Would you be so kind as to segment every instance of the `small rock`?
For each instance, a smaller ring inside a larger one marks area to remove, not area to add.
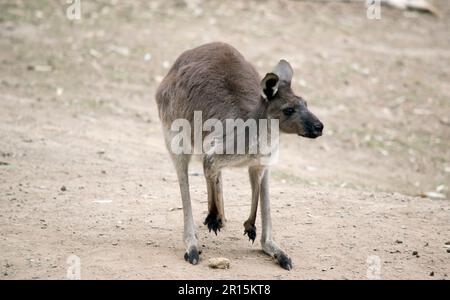
[[[27,70],[31,71],[42,72],[51,72],[53,70],[52,66],[46,65],[29,65],[28,67],[27,65]]]
[[[59,87],[56,89],[56,94],[57,96],[61,96],[63,94],[64,90],[63,88]]]
[[[209,261],[208,265],[210,268],[217,269],[229,269],[230,267],[230,260],[226,258],[220,257],[218,258],[210,258]]]
[[[396,240],[395,243],[400,244],[404,243],[400,240]]]
[[[122,47],[114,45],[111,45],[109,48],[110,51],[113,52],[114,52],[123,56],[126,57],[130,55],[130,50],[126,47]]]
[[[433,277],[434,276],[434,272],[432,272],[434,271],[430,272],[429,276]]]
[[[145,244],[148,246],[156,247],[156,248],[160,246],[160,245],[153,241],[149,241]]]
[[[418,256],[418,251],[413,251],[412,254],[414,256]]]
[[[427,192],[426,194],[425,192],[425,197],[432,199],[444,199],[446,198],[445,194],[437,192]]]
[[[101,56],[101,53],[94,49],[90,49],[89,52],[89,54],[95,58],[101,58],[102,54]]]
[[[152,57],[153,56],[149,53],[146,53],[144,56],[144,61],[150,61]]]
[[[103,204],[112,203],[112,200],[94,200],[91,202],[95,203],[99,203]]]
[[[65,191],[67,190],[65,186],[63,186],[59,189],[64,192]]]
[[[448,190],[448,187],[442,184],[436,187],[436,192],[441,193]]]
[[[301,87],[306,87],[307,85],[306,81],[302,79],[299,79],[298,82]]]

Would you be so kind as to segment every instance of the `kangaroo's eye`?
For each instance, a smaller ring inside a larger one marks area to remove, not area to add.
[[[282,110],[284,114],[284,115],[289,116],[291,116],[294,112],[295,114],[295,109],[290,107],[288,108],[286,108]]]

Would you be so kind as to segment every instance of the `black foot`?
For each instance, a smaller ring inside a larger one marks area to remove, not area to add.
[[[207,225],[210,233],[212,229],[217,236],[217,231],[221,232],[220,231],[221,226],[222,228],[222,221],[219,219],[218,219],[216,215],[208,214],[204,222],[204,225]]]
[[[249,241],[251,240],[253,244],[256,238],[256,227],[254,226],[252,227],[244,230],[244,235],[247,235],[249,239]]]
[[[275,259],[276,258],[278,263],[283,269],[290,270],[292,269],[292,260],[284,253],[282,253],[278,255],[275,255]]]
[[[199,252],[195,246],[194,246],[190,248],[189,251],[184,254],[184,256],[185,260],[194,265],[196,265],[199,261]]]
[[[249,241],[251,240],[253,244],[256,238],[256,226],[254,225],[254,221],[250,220],[248,220],[244,222],[244,226],[245,230],[244,231],[244,235],[246,235],[249,237]]]

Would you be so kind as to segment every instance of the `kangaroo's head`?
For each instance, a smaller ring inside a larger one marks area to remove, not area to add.
[[[315,138],[322,135],[323,125],[319,119],[308,109],[306,101],[301,96],[295,95],[291,88],[291,82],[293,74],[293,70],[289,63],[285,60],[280,60],[274,71],[266,74],[261,83],[261,95],[267,103],[267,114],[269,118],[278,119],[280,131],[287,133],[297,134],[304,137],[311,138]]]

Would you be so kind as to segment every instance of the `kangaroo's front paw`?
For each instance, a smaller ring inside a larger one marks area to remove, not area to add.
[[[185,252],[184,256],[185,260],[194,265],[196,265],[199,261],[199,256],[200,252],[198,250],[196,246],[192,246]]]
[[[282,252],[277,255],[275,254],[274,256],[278,263],[282,268],[287,270],[291,270],[293,266],[292,267],[292,262],[291,258],[290,258],[283,252]]]
[[[216,215],[210,214],[209,213],[204,222],[204,225],[207,225],[210,233],[212,229],[217,236],[217,231],[221,232],[220,231],[220,227],[221,229],[223,226],[222,220]]]
[[[256,226],[248,221],[246,221],[245,223],[244,221],[244,226],[245,230],[244,231],[244,235],[247,235],[252,242],[253,244],[256,238]]]

